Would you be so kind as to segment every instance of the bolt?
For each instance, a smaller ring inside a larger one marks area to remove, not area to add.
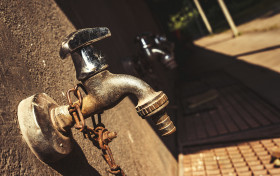
[[[108,137],[110,140],[111,140],[117,137],[117,133],[115,132],[109,132]]]
[[[108,143],[112,141],[113,139],[117,137],[117,133],[115,132],[111,132],[105,131],[107,132],[103,133],[103,140],[107,142]]]

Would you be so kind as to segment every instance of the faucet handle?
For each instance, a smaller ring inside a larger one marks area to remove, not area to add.
[[[60,50],[60,56],[62,59],[66,58],[69,54],[80,48],[90,45],[95,42],[107,37],[111,36],[111,34],[110,30],[106,27],[98,27],[94,28],[87,28],[78,30],[68,35],[62,43]]]

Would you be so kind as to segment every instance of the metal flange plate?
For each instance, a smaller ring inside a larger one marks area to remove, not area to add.
[[[42,161],[47,163],[56,161],[64,157],[70,153],[72,149],[71,141],[69,135],[63,134],[57,130],[53,124],[51,116],[52,110],[53,108],[58,107],[57,103],[45,93],[36,94],[28,98],[21,101],[18,107],[18,118],[20,127],[23,137],[35,155]]]

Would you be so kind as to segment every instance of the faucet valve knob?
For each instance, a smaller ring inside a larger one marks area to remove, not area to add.
[[[90,45],[95,42],[111,36],[110,30],[106,27],[97,27],[95,28],[87,28],[78,30],[68,35],[62,43],[60,51],[60,57],[63,59],[76,50],[83,47]]]
[[[62,43],[60,51],[60,56],[62,59],[66,58],[70,53],[75,66],[76,72],[76,76],[79,81],[82,81],[107,68],[108,66],[99,51],[95,50],[91,44],[95,42],[107,37],[111,36],[109,29],[105,27],[98,27],[94,28],[87,28],[78,30],[68,35]]]

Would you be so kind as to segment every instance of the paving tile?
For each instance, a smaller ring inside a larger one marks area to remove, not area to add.
[[[217,164],[214,164],[210,165],[205,165],[205,167],[207,171],[210,170],[218,170],[219,166]]]
[[[280,144],[280,138],[275,138],[277,139],[273,139],[273,142],[277,144]]]
[[[231,154],[230,159],[234,160],[232,159],[237,159],[242,158],[242,155],[241,154],[235,154],[237,155],[232,155]]]
[[[206,170],[207,175],[212,175],[217,176],[215,175],[220,175],[220,170],[216,169],[217,170]]]
[[[266,151],[265,148],[256,148],[252,150],[256,153],[258,153]],[[248,150],[248,152],[249,152],[249,151]]]
[[[249,153],[243,154],[243,157],[247,159],[245,160],[248,160],[252,158],[255,159],[253,158],[257,158],[257,157],[254,152]]]
[[[260,142],[257,143],[251,142],[248,144],[252,147],[251,148],[255,149],[253,148],[263,148],[263,144]]]
[[[266,164],[264,164],[264,165],[267,170],[275,168],[274,167],[274,165],[270,163]],[[279,171],[280,171],[280,170],[279,169]]]
[[[278,175],[279,176],[280,175],[280,171],[279,168],[270,168],[272,169],[268,169],[269,174],[274,175]]]
[[[235,163],[232,165],[236,168],[242,167],[246,167],[247,165],[247,163],[245,162],[238,162],[240,163]]]
[[[259,176],[268,175],[268,171],[266,170],[253,170],[252,173],[254,176]]]
[[[257,160],[253,161],[249,161],[247,162],[250,167],[258,165],[262,165],[261,161]]]
[[[218,163],[221,165],[231,164],[231,161],[228,159],[224,160],[218,160]]]
[[[246,149],[248,148],[244,149],[240,149],[240,152],[243,154],[250,153],[254,151],[250,148]]]
[[[191,174],[192,172],[192,168],[190,167],[185,167],[184,165],[184,173],[186,173]]]
[[[233,168],[233,165],[231,164],[219,164],[219,168],[222,169],[229,169]]]
[[[269,154],[269,152],[265,151],[256,151],[257,156],[268,156]]]
[[[263,155],[259,156],[259,159],[264,163],[269,163],[271,159],[271,156],[269,155],[261,156]]]
[[[229,160],[231,158],[227,155],[229,154],[224,154],[226,155],[216,155],[216,159],[219,160]]]
[[[204,171],[205,169],[204,165],[194,165],[190,168],[192,168],[192,171]]]
[[[249,157],[244,156],[246,161],[246,162],[251,161],[257,161],[258,159],[258,157],[256,156],[247,156]]]
[[[237,172],[238,173],[245,172],[249,171],[249,167],[247,166],[238,166],[240,167],[235,167],[235,169]]]
[[[235,169],[233,168],[225,168],[227,169],[223,168],[222,167],[221,172],[223,175],[227,175],[234,174],[235,173]]]
[[[237,176],[252,176],[252,172],[251,171],[248,171],[244,172],[240,172],[236,173],[239,175]]]
[[[193,173],[192,171],[192,176],[205,176],[206,174],[206,172],[204,171],[194,171]]]
[[[217,165],[217,161],[213,160],[211,161],[204,161],[205,165]]]
[[[263,170],[265,169],[263,165],[257,165],[253,166],[250,166],[250,168],[252,171],[256,171]]]
[[[244,158],[240,157],[241,158],[237,158],[231,159],[232,163],[235,163],[233,164],[238,163],[243,163],[244,162]]]

